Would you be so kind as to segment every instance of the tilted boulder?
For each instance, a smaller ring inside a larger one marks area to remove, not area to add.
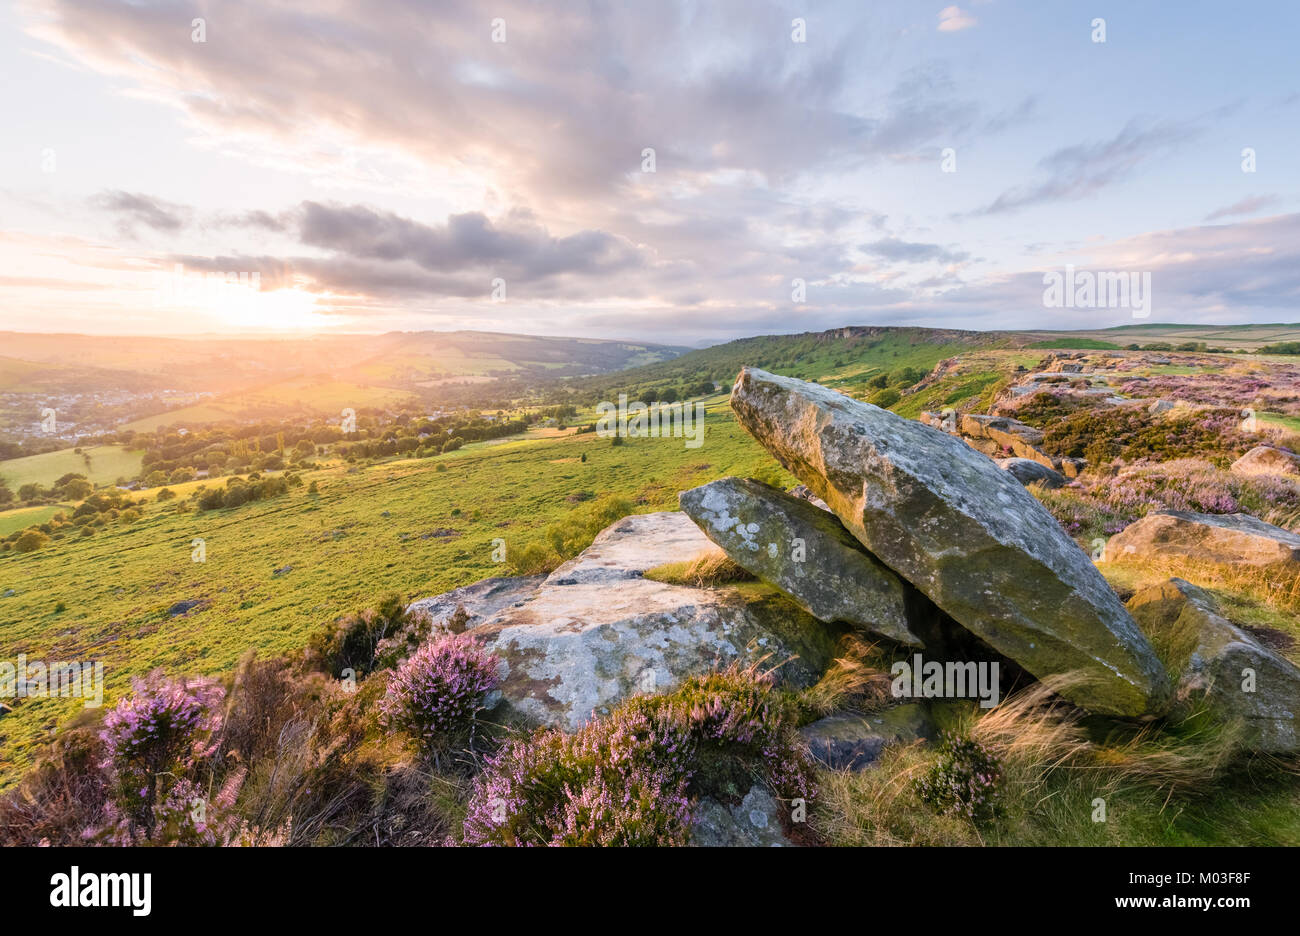
[[[1253,566],[1272,566],[1300,573],[1300,536],[1246,514],[1205,514],[1183,511],[1157,511],[1139,519],[1108,540],[1103,553],[1104,561],[1128,561],[1157,557],[1178,557],[1230,567]]]
[[[1067,694],[1075,703],[1099,713],[1129,716],[1160,714],[1169,702],[1169,679],[1146,638],[1088,557],[1032,495],[992,462],[952,436],[820,386],[746,367],[733,388],[731,403],[742,425],[789,470],[821,497],[871,553],[912,583],[954,619],[1038,677],[1074,671],[1083,678]]]
[[[680,508],[735,562],[759,578],[777,587],[817,619],[849,623],[913,647],[925,644],[910,628],[910,608],[924,599],[913,588],[864,549],[833,514],[809,502],[753,480],[729,477],[680,493]]]
[[[1274,474],[1300,476],[1300,457],[1288,451],[1270,446],[1256,446],[1232,463],[1229,470],[1234,473],[1244,475]]]
[[[1175,578],[1139,591],[1128,603],[1129,610],[1157,649],[1176,682],[1176,706],[1188,715],[1202,704],[1219,721],[1240,723],[1245,730],[1244,742],[1255,749],[1277,753],[1300,752],[1300,669],[1221,617],[1210,594],[1183,580]]]
[[[846,627],[815,620],[770,586],[692,588],[643,578],[650,568],[712,552],[721,553],[683,512],[629,516],[605,529],[587,550],[549,575],[526,602],[509,605],[469,629],[502,661],[500,690],[505,708],[537,723],[575,730],[595,715],[603,715],[626,697],[670,689],[686,678],[731,663],[777,667],[777,677],[795,688],[812,684],[825,670]]]

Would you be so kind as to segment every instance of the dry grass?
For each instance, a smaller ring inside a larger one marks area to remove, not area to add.
[[[645,578],[664,583],[701,588],[754,580],[753,576],[719,550],[705,552],[689,560],[661,565],[645,572]]]
[[[1148,585],[1160,583],[1172,577],[1179,577],[1201,587],[1245,597],[1275,610],[1292,614],[1300,611],[1300,574],[1294,570],[1275,566],[1229,566],[1192,558],[1151,556],[1142,558],[1140,563],[1117,561],[1102,564],[1098,567],[1115,585],[1135,591]]]
[[[1211,727],[1206,719],[1192,718],[1165,731],[1153,727],[1137,728],[1108,722],[1100,739],[1097,723],[1056,694],[1074,677],[1031,685],[982,715],[976,707],[963,708],[954,727],[986,747],[1001,763],[1003,813],[993,825],[981,827],[959,818],[936,815],[917,798],[914,783],[936,763],[937,752],[920,742],[887,748],[877,767],[862,772],[824,771],[819,777],[821,791],[813,822],[815,830],[832,845],[1108,844],[1133,829],[1094,822],[1093,813],[1099,798],[1109,804],[1121,802],[1162,831],[1168,825],[1159,818],[1176,800],[1179,804],[1215,796],[1220,782],[1239,759],[1238,733],[1231,728]]]
[[[801,701],[808,711],[817,716],[824,716],[838,710],[872,711],[883,707],[890,702],[890,675],[878,665],[883,662],[875,645],[856,633],[848,633],[841,638],[836,657],[819,681],[801,694]]]

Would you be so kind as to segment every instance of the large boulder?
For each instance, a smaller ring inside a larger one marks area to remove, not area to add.
[[[1082,679],[1067,693],[1074,702],[1097,713],[1142,717],[1163,712],[1171,693],[1168,677],[1145,637],[1089,558],[1031,494],[995,464],[950,435],[816,385],[746,367],[732,390],[732,406],[743,426],[831,508],[871,553],[912,583],[961,624],[1039,677],[1075,671]]]
[[[1271,446],[1261,445],[1253,448],[1230,465],[1231,472],[1243,475],[1275,474],[1300,476],[1300,457],[1288,451]]]
[[[777,667],[777,676],[790,686],[803,687],[815,682],[828,666],[845,627],[816,620],[768,585],[752,584],[698,589],[645,579],[642,573],[656,566],[718,550],[683,512],[634,515],[619,521],[598,535],[590,548],[549,575],[526,602],[511,604],[471,628],[501,660],[501,692],[505,708],[535,723],[575,730],[595,715],[603,715],[628,696],[670,689],[686,678],[732,662]]]
[[[1159,557],[1187,558],[1229,567],[1251,566],[1284,568],[1290,571],[1300,571],[1300,536],[1246,514],[1206,514],[1173,510],[1153,512],[1136,521],[1108,540],[1103,553],[1104,561],[1128,561]]]
[[[908,584],[864,549],[833,514],[799,498],[753,480],[729,477],[680,493],[680,508],[735,562],[760,579],[774,585],[817,619],[849,623],[913,647],[925,644],[910,628],[910,610],[924,599]]]
[[[1176,706],[1188,715],[1203,705],[1216,720],[1239,723],[1245,730],[1245,743],[1256,749],[1277,753],[1300,752],[1300,668],[1260,643],[1220,615],[1210,594],[1183,580],[1175,578],[1139,591],[1127,604],[1131,612],[1158,651],[1177,683]]]

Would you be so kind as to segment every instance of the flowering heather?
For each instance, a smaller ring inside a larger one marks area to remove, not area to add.
[[[475,714],[483,708],[484,697],[498,685],[497,668],[500,660],[479,647],[469,638],[454,635],[437,638],[425,644],[394,672],[389,680],[386,694],[380,703],[381,716],[386,726],[407,732],[424,751],[440,752],[470,731]]]
[[[1157,375],[1144,380],[1130,380],[1121,385],[1120,393],[1136,398],[1162,398],[1215,406],[1236,408],[1249,407],[1264,408],[1292,415],[1300,413],[1300,377],[1295,371],[1278,368],[1267,375],[1230,375],[1202,372],[1186,375]]]
[[[155,672],[145,679],[133,681],[134,694],[121,699],[106,716],[100,736],[106,747],[108,766],[123,770],[164,771],[206,756],[211,752],[203,743],[221,724],[220,706],[226,695],[221,685],[211,680],[169,680]]]
[[[476,845],[677,845],[688,841],[693,806],[701,796],[738,796],[761,774],[780,795],[808,797],[813,791],[809,764],[793,730],[792,709],[774,689],[770,678],[737,669],[691,679],[668,695],[630,699],[605,718],[593,720],[572,736],[548,729],[505,746],[476,781],[464,827],[464,842]]]
[[[986,746],[972,739],[944,732],[939,748],[939,757],[927,772],[914,781],[914,788],[920,800],[941,815],[959,816],[974,822],[985,822],[995,817],[999,807],[999,785],[1002,778],[1002,768],[995,756]]]
[[[101,736],[106,754],[103,766],[111,774],[113,794],[109,805],[110,823],[117,838],[130,841],[154,836],[159,821],[160,781],[171,792],[198,763],[212,754],[216,745],[211,739],[220,726],[224,689],[213,680],[167,680],[158,671],[145,679],[133,681],[134,693],[120,700],[105,717]]]
[[[513,741],[492,758],[476,782],[464,826],[465,844],[526,846],[547,845],[668,845],[685,843],[690,820],[688,749],[686,739],[654,726],[646,716],[620,709],[608,718],[594,721],[572,736],[551,728],[540,730],[530,738]]]

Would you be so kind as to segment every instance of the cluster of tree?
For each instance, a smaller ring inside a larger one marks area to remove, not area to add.
[[[1266,345],[1258,349],[1258,353],[1269,354],[1282,354],[1293,355],[1300,354],[1300,341],[1293,341],[1289,342],[1283,342]]]
[[[264,500],[287,493],[290,488],[301,485],[303,480],[295,474],[263,478],[255,473],[246,480],[235,477],[230,478],[224,487],[216,487],[198,492],[197,503],[200,510],[206,510],[237,507],[250,502]]]
[[[72,512],[58,511],[48,520],[11,533],[0,542],[0,550],[21,553],[32,552],[69,533],[86,536],[114,521],[129,523],[139,519],[142,513],[124,492],[113,488],[88,495]]]
[[[82,473],[66,473],[48,488],[36,482],[29,482],[21,485],[15,493],[0,480],[0,507],[10,505],[16,501],[26,506],[81,500],[90,495],[95,486]]]

